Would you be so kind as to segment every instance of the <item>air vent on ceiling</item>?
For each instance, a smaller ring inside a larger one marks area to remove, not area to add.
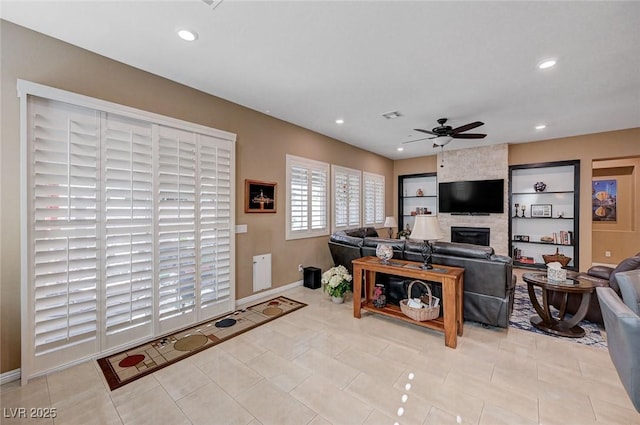
[[[213,9],[214,9],[224,0],[202,0],[202,2]]]
[[[390,111],[392,112],[383,113],[382,116],[383,117],[387,119],[394,119],[402,116],[402,114],[398,111]]]

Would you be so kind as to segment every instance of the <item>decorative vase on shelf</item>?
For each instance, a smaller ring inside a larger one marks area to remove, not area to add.
[[[331,296],[331,299],[333,303],[338,304],[342,304],[344,301],[344,296],[340,297],[335,296]]]
[[[534,185],[534,190],[537,192],[542,192],[546,189],[547,185],[543,182],[536,182]]]
[[[376,248],[376,256],[380,259],[383,264],[387,264],[389,260],[393,257],[393,249],[391,245],[380,243],[379,243]]]
[[[418,188],[416,192],[416,196],[420,197],[424,196],[424,193],[422,189],[420,188]]]

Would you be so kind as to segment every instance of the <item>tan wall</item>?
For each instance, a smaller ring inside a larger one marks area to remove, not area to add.
[[[636,157],[640,156],[640,128],[630,129],[534,142],[509,145],[509,165],[537,163],[580,159],[580,221],[579,225],[580,239],[580,270],[586,270],[594,262],[614,262],[613,252],[617,253],[615,259],[627,257],[640,251],[640,239],[637,234],[640,223],[636,212],[635,234],[629,233],[629,238],[620,234],[610,234],[610,242],[606,242],[608,247],[611,242],[620,247],[612,250],[612,257],[606,261],[596,261],[596,256],[592,254],[592,246],[603,252],[601,240],[594,241],[592,236],[591,197],[592,163],[597,160]],[[394,180],[399,175],[438,171],[439,167],[435,151],[433,156],[394,161]],[[445,156],[445,166],[455,165]],[[636,180],[635,192],[637,197],[640,186]],[[397,196],[397,183],[393,193]],[[636,210],[640,208],[636,199]],[[394,210],[397,215],[397,205]]]
[[[625,258],[640,251],[640,186],[640,157],[615,160],[601,160],[593,162],[593,180],[617,180],[617,212],[615,221],[594,221],[592,228],[593,262],[617,264]],[[610,258],[605,255],[606,251],[611,253]]]
[[[252,256],[260,254],[273,253],[272,276],[274,288],[303,279],[297,268],[298,264],[311,265],[326,269],[332,264],[326,237],[285,242],[285,154],[291,154],[385,175],[387,193],[393,193],[393,161],[285,122],[114,61],[4,21],[0,21],[1,53],[1,85],[0,207],[0,373],[20,368],[20,287],[19,134],[19,103],[15,86],[18,78],[232,132],[237,134],[236,181],[236,224],[248,224],[248,232],[236,236],[236,298],[242,298],[252,294]],[[244,182],[247,178],[278,183],[277,214],[244,214]],[[387,211],[392,211],[395,197],[388,196],[386,204]]]

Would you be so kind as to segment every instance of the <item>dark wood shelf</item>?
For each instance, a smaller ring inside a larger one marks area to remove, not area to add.
[[[403,196],[400,198],[404,199],[419,198],[435,198],[438,196],[436,195],[425,195],[421,196]]]
[[[523,217],[519,216],[521,217],[510,217],[513,219],[535,219],[554,220],[572,220],[575,218],[573,217]]]
[[[579,269],[580,250],[579,227],[580,217],[580,160],[564,160],[537,163],[510,165],[509,170],[509,230],[509,253],[513,258],[515,250],[521,250],[522,255],[532,257],[537,261],[541,261],[545,251],[555,251],[554,247],[558,249],[570,249],[573,265],[566,268],[574,270]],[[543,204],[551,206],[552,211],[557,211],[554,217],[530,217],[530,204]],[[551,231],[558,234],[567,232],[571,235],[568,245],[566,238],[559,238],[554,242],[545,242],[538,239],[543,235],[551,235]],[[513,264],[518,267],[538,269],[545,269],[547,265],[543,263],[525,263],[514,259]],[[545,181],[548,190],[538,192],[533,189],[536,181]],[[532,234],[537,235],[536,240],[525,241],[513,239],[517,234],[526,236]],[[528,215],[524,217],[514,215],[523,211],[521,209],[513,210],[515,203],[527,205],[525,211]],[[565,212],[563,217],[556,216],[559,211]],[[548,248],[540,247],[549,244]]]
[[[575,192],[573,191],[544,191],[540,192],[513,192],[512,195],[529,195],[548,194],[572,194]]]
[[[534,241],[527,241],[511,240],[512,243],[519,243],[536,244],[543,245],[562,246],[573,247],[573,244],[566,244],[550,242]]]

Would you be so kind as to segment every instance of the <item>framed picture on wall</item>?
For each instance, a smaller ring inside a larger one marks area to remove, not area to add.
[[[276,183],[245,179],[245,213],[276,213]]]
[[[617,180],[613,179],[614,180],[596,180],[592,181],[592,217],[593,221],[604,221],[615,222],[617,219]]]

